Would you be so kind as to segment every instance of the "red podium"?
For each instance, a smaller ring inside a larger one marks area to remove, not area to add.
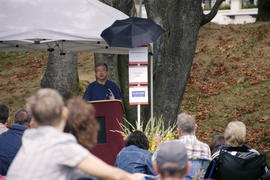
[[[100,125],[100,130],[98,134],[98,144],[91,150],[91,154],[92,153],[107,163],[113,166],[117,155],[119,152],[124,146],[124,142],[123,138],[121,134],[117,132],[113,132],[110,130],[115,130],[122,131],[122,130],[118,122],[123,123],[123,109],[122,102],[119,100],[104,100],[100,101],[88,101],[95,107],[96,113],[96,118]]]

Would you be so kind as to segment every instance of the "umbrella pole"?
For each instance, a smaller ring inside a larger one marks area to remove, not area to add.
[[[153,53],[150,53],[150,88],[151,104],[151,120],[150,118],[151,122],[151,128],[152,130],[154,126],[153,122],[154,124],[153,119]]]

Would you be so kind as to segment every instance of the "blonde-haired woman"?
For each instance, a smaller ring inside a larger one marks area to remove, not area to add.
[[[228,179],[232,180],[237,179],[246,179],[244,180],[250,179],[254,180],[258,179],[267,171],[268,171],[264,155],[260,155],[259,152],[245,144],[246,140],[246,127],[244,123],[240,121],[231,121],[227,126],[224,133],[224,136],[226,144],[221,146],[214,152],[213,151],[212,160],[209,166],[205,175],[205,178],[220,179]]]

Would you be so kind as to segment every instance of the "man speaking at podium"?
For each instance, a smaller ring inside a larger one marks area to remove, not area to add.
[[[83,97],[83,99],[87,101],[106,100],[118,99],[122,99],[122,95],[118,86],[113,82],[109,80],[107,80],[108,67],[106,63],[100,63],[102,62],[95,64],[95,71],[96,81],[92,82],[87,88]]]

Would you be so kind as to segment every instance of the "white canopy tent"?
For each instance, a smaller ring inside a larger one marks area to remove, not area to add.
[[[129,54],[129,49],[127,48],[109,47],[100,35],[102,31],[111,25],[114,21],[128,18],[128,16],[118,10],[96,0],[0,0],[0,52],[30,50],[51,51],[57,49],[64,53],[69,51],[76,52],[91,52],[117,54]],[[153,110],[152,89],[151,92],[151,117],[153,117]],[[151,76],[152,78],[152,70],[151,71]],[[151,78],[151,84],[153,83]]]
[[[103,30],[109,26],[116,20],[128,18],[129,17],[122,12],[96,0],[0,0],[0,51],[36,50],[46,51],[58,48],[62,51],[69,51],[80,52],[84,51],[93,52],[105,53],[124,54],[128,54],[128,49],[124,48],[109,47],[100,35]]]

